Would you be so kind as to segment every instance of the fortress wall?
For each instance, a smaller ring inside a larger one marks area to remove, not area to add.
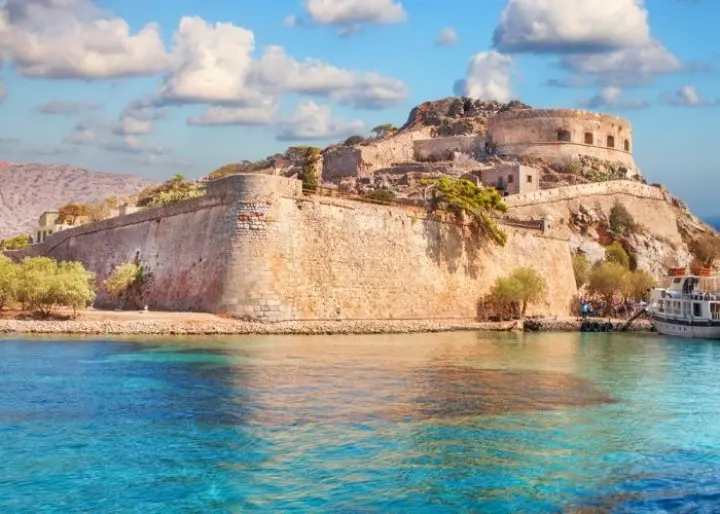
[[[480,136],[473,135],[469,136],[457,136],[418,140],[413,141],[414,160],[422,161],[452,160],[452,152],[460,152],[473,155],[479,150],[484,150],[485,143],[487,139],[485,136]]]
[[[116,265],[139,258],[150,270],[155,280],[147,302],[151,309],[219,312],[268,321],[326,319],[474,319],[477,299],[488,291],[495,279],[521,266],[532,266],[549,280],[549,303],[536,309],[538,313],[563,315],[576,291],[567,240],[545,237],[534,231],[506,228],[510,239],[505,249],[478,241],[466,227],[437,218],[427,219],[423,209],[362,203],[340,198],[301,196],[300,182],[271,175],[234,175],[209,183],[207,196],[161,208],[151,209],[89,225],[80,226],[51,236],[46,244],[33,246],[23,252],[9,252],[16,258],[29,255],[48,255],[60,260],[80,260],[103,281]]]
[[[559,201],[576,199],[589,196],[624,194],[642,198],[667,201],[667,194],[659,188],[634,181],[627,181],[618,180],[614,181],[600,182],[561,187],[510,196],[504,199],[505,203],[512,208],[528,206]]]
[[[548,279],[550,303],[536,309],[537,313],[566,315],[570,301],[576,290],[567,240],[544,237],[535,232],[506,228],[509,238],[507,246],[502,248],[477,240],[466,227],[436,219],[426,219],[423,211],[390,206],[379,206],[340,199],[315,197],[301,200],[280,199],[277,239],[270,254],[272,287],[277,296],[272,303],[280,303],[280,313],[298,319],[474,319],[477,313],[477,300],[488,291],[496,278],[522,266],[532,266]]]
[[[638,172],[632,154],[622,151],[582,144],[558,142],[547,142],[545,143],[513,144],[498,145],[496,152],[500,155],[541,158],[545,161],[563,166],[567,166],[573,161],[578,159],[582,156],[590,156],[607,162],[619,163],[628,169],[628,177],[637,176]]]

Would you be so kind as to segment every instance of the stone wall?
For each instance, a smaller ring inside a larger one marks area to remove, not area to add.
[[[634,181],[616,180],[610,181],[561,187],[516,195],[506,198],[505,201],[508,206],[513,208],[552,203],[559,201],[578,200],[588,196],[624,195],[667,202],[670,198],[663,189]]]
[[[484,136],[470,135],[472,136],[461,136],[445,137],[430,139],[416,140],[413,142],[414,160],[419,161],[431,161],[452,160],[452,153],[459,152],[474,155],[479,151],[484,151],[485,144],[488,139]]]
[[[323,181],[331,182],[348,177],[357,177],[371,175],[375,170],[387,168],[396,163],[405,163],[414,161],[414,155],[413,142],[418,139],[429,139],[431,128],[425,128],[416,130],[406,131],[379,141],[360,144],[353,146],[338,146],[323,152],[323,168],[322,175]]]
[[[547,162],[562,166],[568,166],[583,156],[588,156],[612,163],[616,163],[628,169],[627,177],[633,177],[639,175],[639,171],[631,154],[626,152],[576,143],[550,142],[543,143],[523,144],[506,144],[497,146],[497,154],[501,156],[540,158]]]
[[[567,240],[544,237],[537,231],[508,228],[508,247],[500,248],[477,240],[467,227],[439,218],[428,218],[423,209],[403,206],[383,206],[336,198],[301,195],[299,181],[264,175],[235,175],[209,183],[207,196],[163,208],[149,210],[70,229],[13,256],[48,255],[63,260],[80,260],[103,281],[116,265],[137,258],[147,265],[156,280],[147,303],[153,309],[221,312],[268,321],[326,319],[474,319],[477,301],[497,278],[521,266],[533,266],[549,280],[549,303],[538,307],[536,312],[562,315],[576,292]]]

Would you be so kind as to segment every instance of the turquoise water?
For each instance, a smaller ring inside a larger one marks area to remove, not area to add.
[[[400,336],[235,338],[150,341],[0,339],[0,512],[413,512],[717,512],[720,505],[720,343],[675,340],[643,335],[571,334],[500,335],[467,333]]]

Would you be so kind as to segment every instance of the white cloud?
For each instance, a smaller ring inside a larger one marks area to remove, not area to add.
[[[661,96],[661,100],[664,104],[681,107],[707,107],[720,105],[720,99],[716,99],[712,101],[706,99],[698,90],[695,85],[684,85],[672,94],[664,93]]]
[[[87,112],[96,110],[100,108],[101,104],[85,100],[68,102],[57,100],[52,100],[36,107],[36,111],[42,114],[49,115],[58,115],[71,117],[80,115]]]
[[[456,31],[453,27],[444,27],[435,39],[435,44],[439,46],[451,46],[457,44],[459,40],[459,37]]]
[[[278,108],[278,104],[271,100],[268,100],[256,106],[241,107],[209,106],[201,115],[188,118],[188,125],[195,125],[204,126],[215,125],[244,125],[248,126],[259,125],[265,125],[271,123],[274,118]]]
[[[622,97],[623,92],[621,88],[614,86],[607,86],[601,90],[599,94],[581,102],[582,106],[593,109],[606,108],[624,110],[645,108],[649,105],[646,101],[639,99],[626,99]]]
[[[644,7],[643,0],[584,0],[580,1],[556,0],[509,0],[502,12],[500,22],[493,35],[494,46],[501,51],[512,53],[518,52],[549,53],[602,51],[646,44],[650,39],[650,31],[647,11]]]
[[[98,137],[95,131],[90,126],[81,123],[77,125],[72,133],[64,139],[64,143],[81,146],[89,146],[97,143]]]
[[[254,38],[252,31],[229,24],[211,25],[199,18],[183,18],[174,39],[173,57],[176,68],[165,80],[158,94],[157,103],[204,103],[240,107],[246,107],[266,103],[285,93],[295,93],[329,98],[358,108],[379,109],[398,104],[407,97],[407,89],[404,83],[396,79],[372,73],[361,73],[337,67],[319,60],[309,59],[298,61],[287,55],[281,46],[269,46],[258,60],[253,60]]]
[[[303,25],[304,23],[303,19],[301,17],[294,15],[289,15],[285,17],[283,21],[283,25],[287,27],[299,27]]]
[[[495,100],[506,102],[512,99],[511,74],[513,63],[512,57],[493,51],[476,53],[470,60],[468,67],[466,78],[458,82],[455,87],[457,95],[486,100]]]
[[[90,0],[7,0],[0,8],[0,57],[12,62],[16,70],[23,75],[32,77],[98,79],[147,75],[167,70],[169,62],[157,24],[147,24],[134,34],[126,21],[96,8]]]
[[[110,152],[135,154],[163,155],[167,153],[164,148],[157,146],[147,146],[138,138],[134,136],[126,136],[119,140],[112,140],[100,143],[99,146],[103,149]]]
[[[326,24],[352,25],[362,23],[392,24],[404,22],[407,18],[407,14],[401,3],[394,0],[305,0],[304,4],[310,18],[317,23]]]
[[[321,140],[345,137],[362,131],[366,128],[361,120],[345,121],[333,118],[331,111],[329,106],[321,106],[311,101],[298,104],[292,117],[281,121],[278,125],[277,139],[281,141]]]
[[[632,85],[646,83],[650,81],[654,75],[679,71],[683,68],[681,62],[659,42],[653,40],[645,45],[626,48],[605,53],[597,53],[582,55],[569,55],[564,57],[561,62],[562,66],[575,73],[594,75],[601,83],[617,85]]]
[[[152,106],[149,102],[135,101],[126,106],[120,114],[119,123],[113,128],[113,132],[118,135],[142,135],[152,133],[154,129],[154,122],[164,117],[164,113]]]

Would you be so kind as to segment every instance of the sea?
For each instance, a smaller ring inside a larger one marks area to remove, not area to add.
[[[0,512],[187,513],[199,512],[462,513],[718,512],[720,508],[720,342],[666,338],[651,334],[552,333],[525,334],[465,332],[415,335],[162,338],[0,338]]]

